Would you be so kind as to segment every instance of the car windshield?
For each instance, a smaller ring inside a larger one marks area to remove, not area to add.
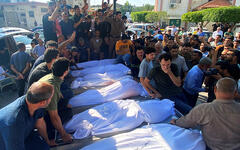
[[[31,43],[32,39],[28,37],[25,35],[14,35],[13,37],[16,42],[17,43],[21,42],[25,44],[26,45],[32,44]]]

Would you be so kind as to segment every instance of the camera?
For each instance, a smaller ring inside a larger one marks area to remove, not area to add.
[[[205,76],[217,75],[219,72],[216,68],[210,68],[209,70],[205,72]]]

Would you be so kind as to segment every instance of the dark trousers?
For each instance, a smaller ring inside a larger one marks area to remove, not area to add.
[[[188,100],[188,105],[191,105],[189,106],[194,107],[196,104],[199,94],[192,95],[187,92],[187,91],[183,89],[185,95]]]
[[[18,79],[20,80],[16,80],[17,87],[18,91],[18,96],[20,97],[24,95],[25,85],[26,79]]]
[[[178,94],[174,96],[169,97],[169,99],[175,102],[175,108],[179,111],[184,115],[188,114],[189,112],[192,108],[192,107],[187,104],[187,99],[183,93],[179,93],[181,94]]]
[[[48,150],[50,149],[48,144],[44,141],[45,140],[41,138],[37,131],[32,131],[30,135],[29,135],[25,141],[25,149],[28,150]]]
[[[63,124],[70,120],[72,117],[73,116],[72,109],[67,107],[68,101],[68,99],[61,99],[58,104],[58,114],[62,122],[62,124]],[[50,117],[48,113],[47,113],[44,118],[46,123],[48,136],[50,140],[55,139],[56,132],[55,128],[52,123]]]

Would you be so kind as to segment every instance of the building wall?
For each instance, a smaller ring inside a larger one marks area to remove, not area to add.
[[[236,1],[235,5],[238,6],[240,6],[240,0],[236,0]]]
[[[188,6],[190,9],[191,10],[209,1],[207,0],[156,0],[155,4],[157,5],[158,3],[158,6],[155,6],[155,10],[160,11],[166,11],[168,15],[170,20],[173,19],[181,19],[181,17],[184,13],[188,12]]]
[[[3,12],[6,24],[8,26],[20,27],[30,29],[35,27],[37,22],[37,26],[42,26],[42,19],[43,15],[47,13],[47,4],[43,4],[43,3],[36,5],[38,4],[30,3],[23,3],[19,4],[17,3],[13,3],[15,4],[4,5],[2,6],[3,10]]]
[[[83,0],[67,0],[67,4],[73,7],[76,5],[78,5],[80,8],[84,6],[84,4]],[[90,6],[90,0],[87,0],[88,5]]]

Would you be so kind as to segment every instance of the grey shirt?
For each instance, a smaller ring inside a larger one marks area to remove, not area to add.
[[[13,65],[18,72],[22,72],[25,68],[28,62],[29,64],[31,61],[32,60],[30,55],[23,51],[18,51],[13,54],[12,55],[10,60],[10,64]]]
[[[197,106],[190,111],[190,113],[183,117],[182,117],[176,121],[176,125],[186,128],[192,128],[198,126],[200,126],[202,131],[203,137],[207,145],[213,150],[239,150],[240,148],[240,124],[239,126],[240,120],[240,104],[236,102],[233,100],[215,100],[211,103],[207,103],[201,104]]]
[[[143,77],[143,78],[148,76],[149,73],[153,67],[153,62],[151,61],[149,62],[145,59],[147,58],[144,58],[141,63],[140,65],[138,77]]]
[[[172,63],[176,64],[178,68],[178,69],[180,76],[182,72],[187,72],[188,70],[188,68],[186,64],[185,58],[179,55],[178,56],[177,58],[172,60]]]

